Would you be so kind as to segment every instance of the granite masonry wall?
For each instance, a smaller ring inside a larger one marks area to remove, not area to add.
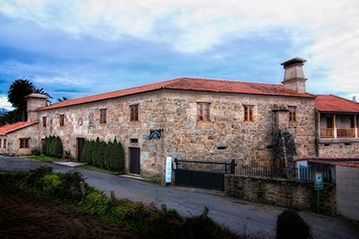
[[[359,221],[359,164],[353,165],[351,166],[336,166],[336,172],[337,194],[337,210],[340,215]]]
[[[163,175],[165,156],[172,156],[179,159],[188,160],[195,160],[228,161],[234,159],[241,164],[267,165],[271,163],[272,157],[271,147],[272,143],[272,131],[275,126],[275,113],[271,111],[273,107],[297,106],[297,122],[288,124],[288,130],[294,137],[299,157],[307,157],[315,155],[315,133],[314,100],[310,98],[305,98],[211,93],[207,92],[177,91],[162,90],[153,92],[56,109],[39,112],[41,138],[52,135],[60,136],[64,145],[64,150],[71,150],[71,157],[77,159],[77,138],[112,140],[116,137],[124,146],[126,157],[126,168],[129,168],[129,147],[139,147],[141,151],[141,175],[146,176]],[[197,122],[197,102],[210,102],[210,122]],[[254,122],[244,122],[244,105],[254,105]],[[164,129],[160,140],[145,140],[144,137],[148,135],[150,129]],[[130,108],[131,104],[139,104],[139,122],[130,122]],[[100,109],[107,108],[107,124],[100,124]],[[59,118],[61,114],[65,114],[65,123],[64,127],[59,127]],[[47,127],[42,127],[42,120],[43,116],[47,117]],[[131,138],[138,139],[138,143],[134,144],[130,142]],[[223,145],[225,149],[217,149]]]
[[[162,175],[164,166],[165,157],[163,153],[163,139],[153,140],[146,140],[143,138],[149,134],[149,129],[162,129],[164,125],[162,113],[164,104],[160,92],[129,96],[102,101],[44,111],[39,111],[39,118],[42,122],[43,117],[47,117],[47,127],[43,127],[41,121],[40,126],[40,134],[43,139],[46,136],[55,135],[60,137],[64,146],[64,150],[70,150],[72,159],[77,159],[77,138],[94,139],[98,137],[102,140],[107,141],[117,139],[123,144],[125,152],[125,164],[127,172],[129,167],[129,147],[138,147],[141,151],[140,155],[141,165],[141,175],[145,176]],[[130,121],[130,105],[139,104],[139,121]],[[100,109],[107,109],[107,124],[100,124]],[[65,123],[62,128],[59,123],[61,114],[65,114]],[[129,139],[137,139],[139,143],[131,143]]]
[[[348,157],[347,158],[359,157],[359,140],[347,139],[338,139],[335,141],[329,141],[327,140],[326,142],[322,141],[319,145],[319,157],[326,157],[331,158],[335,157],[342,158]]]
[[[165,141],[165,153],[181,160],[204,160],[229,162],[234,158],[239,165],[269,165],[272,161],[272,133],[275,126],[275,112],[271,112],[273,108],[293,106],[297,106],[297,121],[289,124],[289,113],[286,112],[287,131],[293,135],[296,144],[298,157],[309,157],[315,155],[315,123],[314,100],[310,98],[303,98],[255,95],[225,94],[202,92],[165,91],[163,98],[165,106],[165,129],[164,133]],[[197,122],[197,102],[210,102],[210,122]],[[244,105],[254,105],[254,122],[244,122]]]
[[[270,204],[289,208],[300,209],[298,210],[308,209],[316,211],[316,192],[314,189],[313,183],[306,183],[277,178],[253,177],[230,175],[225,175],[225,191],[226,195],[250,201]],[[324,190],[320,192],[320,213],[331,215],[336,215],[336,189],[335,184],[324,184]]]
[[[37,148],[40,142],[39,141],[38,128],[38,124],[33,125],[13,132],[8,134],[5,136],[0,136],[2,139],[6,138],[7,140],[7,145],[6,149],[2,148],[0,150],[0,154],[9,155],[15,155],[19,156],[30,155],[33,148]],[[20,148],[20,138],[29,138],[29,148]]]

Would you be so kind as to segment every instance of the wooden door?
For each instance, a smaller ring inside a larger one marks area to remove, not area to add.
[[[140,174],[140,148],[129,147],[130,159],[130,173],[136,174]]]
[[[77,160],[80,161],[81,161],[82,151],[83,151],[84,141],[85,141],[84,138],[77,138]]]

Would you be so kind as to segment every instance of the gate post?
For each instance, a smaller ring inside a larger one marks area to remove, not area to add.
[[[235,174],[235,168],[236,166],[235,161],[233,158],[230,164],[230,174]]]

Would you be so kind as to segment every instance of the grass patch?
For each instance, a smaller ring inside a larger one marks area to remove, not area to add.
[[[58,158],[47,156],[26,156],[25,158],[27,159],[39,161],[41,162],[52,163],[56,161],[60,161],[60,159]]]
[[[88,170],[95,171],[99,172],[112,174],[116,175],[120,175],[124,173],[122,172],[113,171],[105,169],[90,165],[86,164],[84,165],[80,165],[79,168]]]
[[[184,217],[180,215],[174,210],[168,210],[164,204],[160,209],[153,206],[146,206],[142,203],[132,202],[128,200],[109,199],[105,194],[86,184],[81,174],[77,172],[70,172],[63,174],[51,172],[53,168],[43,167],[29,172],[10,175],[0,175],[0,183],[11,183],[24,191],[31,193],[40,199],[44,200],[65,202],[67,205],[84,214],[94,216],[105,222],[112,223],[128,229],[136,234],[139,238],[150,239],[154,238],[179,239],[183,238],[190,239],[202,238],[211,239],[237,239],[242,238],[228,231],[213,221],[208,215],[208,210],[206,207],[202,215],[191,217]]]

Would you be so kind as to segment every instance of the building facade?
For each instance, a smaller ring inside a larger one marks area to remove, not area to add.
[[[144,176],[163,176],[166,155],[183,160],[195,160],[229,162],[233,159],[240,165],[250,165],[267,166],[272,164],[275,157],[273,153],[276,143],[277,132],[286,132],[294,139],[294,159],[322,157],[359,157],[357,119],[359,112],[359,104],[333,96],[315,96],[305,92],[305,79],[302,67],[305,61],[297,57],[282,64],[285,70],[284,82],[276,85],[202,79],[194,78],[182,78],[78,99],[70,100],[47,106],[45,97],[35,94],[28,96],[29,122],[12,131],[0,126],[0,137],[7,147],[0,149],[0,154],[28,154],[31,148],[41,148],[41,140],[47,136],[55,135],[61,138],[65,150],[70,151],[72,159],[77,160],[81,155],[80,147],[84,139],[100,139],[106,141],[117,139],[123,144],[125,152],[126,171]],[[334,105],[341,110],[340,114],[328,105],[324,110],[325,102],[334,100],[327,97],[332,97],[342,103]],[[139,161],[139,169],[132,169],[129,163],[134,160]],[[148,135],[155,130],[161,135],[152,140]],[[19,150],[20,144],[27,146],[27,150]],[[23,138],[29,138],[27,145],[23,142]],[[330,119],[330,114],[336,115]],[[350,107],[351,112],[347,112]]]

